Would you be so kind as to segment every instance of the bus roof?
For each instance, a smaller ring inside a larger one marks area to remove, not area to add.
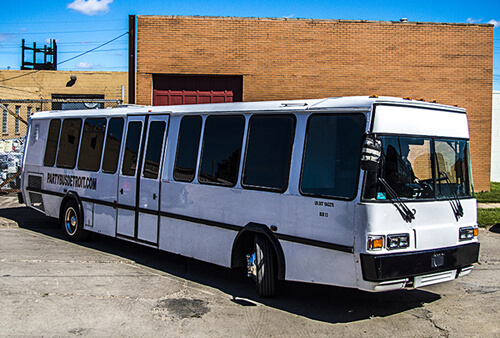
[[[237,113],[261,111],[264,112],[276,112],[282,110],[288,111],[293,110],[301,111],[310,110],[337,109],[353,109],[365,111],[369,111],[375,104],[383,104],[400,105],[434,109],[447,110],[451,112],[465,113],[465,109],[436,103],[432,103],[416,100],[391,97],[382,97],[355,96],[351,97],[343,97],[319,99],[270,101],[252,102],[221,103],[165,106],[151,106],[127,105],[116,108],[79,110],[49,111],[33,113],[32,118],[54,118],[54,114],[61,118],[80,116],[117,116],[151,114],[197,114],[221,112],[233,112]]]

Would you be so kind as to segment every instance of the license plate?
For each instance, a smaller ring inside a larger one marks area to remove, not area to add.
[[[431,267],[436,268],[444,265],[444,260],[445,254],[443,253],[436,253],[432,255],[431,260]]]

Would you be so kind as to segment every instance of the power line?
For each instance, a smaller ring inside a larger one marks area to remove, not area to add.
[[[116,40],[128,34],[128,31],[119,36],[104,43],[99,46],[89,50],[76,56],[63,61],[58,63],[57,65],[60,65],[68,62],[82,56],[92,52]],[[40,71],[41,70],[34,70],[34,71],[17,76],[11,78],[0,80],[0,82],[3,82],[15,79],[33,74]]]
[[[58,65],[60,65],[75,59],[92,52],[114,41],[128,34],[128,31],[119,36],[102,44],[99,46],[82,53],[78,55],[63,61],[58,63]]]

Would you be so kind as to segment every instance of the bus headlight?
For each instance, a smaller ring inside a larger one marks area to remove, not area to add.
[[[478,237],[478,228],[476,227],[465,227],[459,229],[459,241],[471,240]]]
[[[388,235],[387,238],[387,249],[389,250],[400,249],[404,249],[409,247],[409,234],[397,234],[395,235]]]
[[[367,247],[368,250],[380,250],[383,248],[384,242],[384,236],[368,236],[368,240]]]

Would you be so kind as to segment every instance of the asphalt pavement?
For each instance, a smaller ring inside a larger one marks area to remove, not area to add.
[[[96,235],[86,242],[75,244],[64,239],[56,221],[17,203],[16,195],[0,196],[0,336],[102,336],[243,337],[364,336],[433,337],[500,337],[500,226],[480,230],[479,236],[481,243],[480,261],[469,275],[454,281],[414,290],[380,293],[369,293],[356,290],[326,286],[287,282],[280,285],[280,295],[271,299],[260,299],[254,290],[252,281],[244,277],[244,271],[227,269],[123,241]]]

